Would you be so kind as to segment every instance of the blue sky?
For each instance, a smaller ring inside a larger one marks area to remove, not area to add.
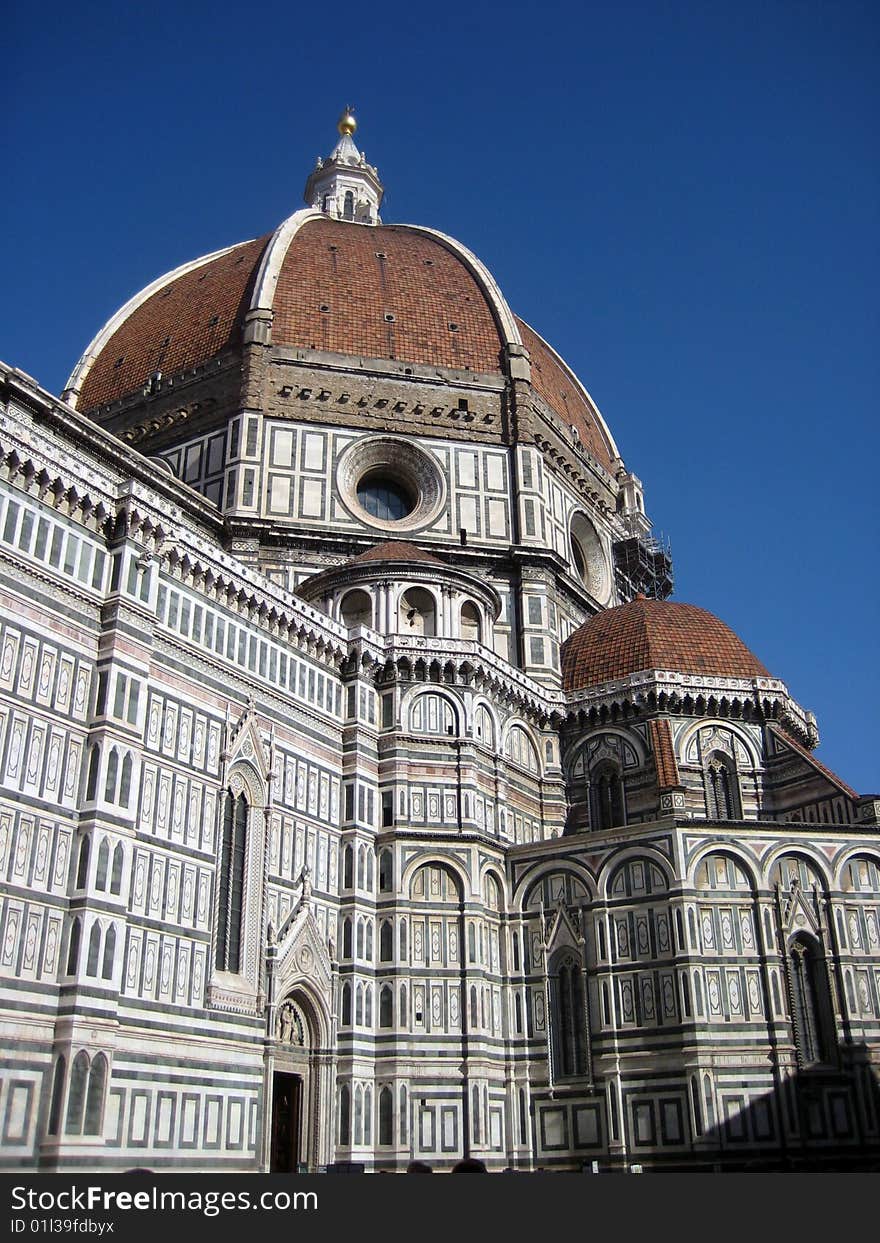
[[[90,337],[121,303],[154,277],[185,260],[271,229],[297,206],[316,155],[330,152],[340,108],[353,102],[360,122],[357,141],[386,182],[385,220],[428,224],[460,238],[488,264],[514,309],[547,337],[579,373],[611,425],[627,463],[644,481],[649,512],[674,545],[677,597],[721,615],[820,720],[820,757],[861,792],[878,791],[878,430],[878,162],[880,10],[872,3],[781,2],[464,4],[300,5],[271,0],[255,6],[157,3],[15,6],[6,18],[3,164],[5,175],[0,356],[57,393]]]

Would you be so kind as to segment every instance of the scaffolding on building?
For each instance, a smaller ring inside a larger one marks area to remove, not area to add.
[[[643,533],[614,542],[614,555],[615,577],[620,599],[626,602],[641,593],[647,597],[657,599],[665,599],[673,592],[674,580],[670,541],[661,533]]]

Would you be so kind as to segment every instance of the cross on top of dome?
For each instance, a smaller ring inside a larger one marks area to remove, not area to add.
[[[378,212],[384,193],[376,168],[368,164],[364,155],[354,143],[353,135],[358,125],[350,105],[342,112],[337,127],[341,137],[326,161],[319,158],[307,181],[304,194],[306,204],[336,219],[368,224],[380,223]]]

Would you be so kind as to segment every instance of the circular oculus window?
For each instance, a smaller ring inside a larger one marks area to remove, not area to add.
[[[445,482],[437,464],[424,452],[409,442],[388,437],[362,439],[348,448],[340,460],[337,470],[337,482],[341,498],[351,514],[372,527],[399,534],[423,527],[436,518],[445,501]]]

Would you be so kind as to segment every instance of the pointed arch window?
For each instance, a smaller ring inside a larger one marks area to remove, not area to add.
[[[85,888],[88,879],[88,875],[90,852],[90,840],[87,835],[82,837],[80,844],[75,885],[77,889]]]
[[[382,1028],[388,1028],[392,1027],[393,1021],[393,997],[391,985],[384,985],[380,991],[379,1010],[379,1026]]]
[[[586,1014],[583,972],[579,963],[570,952],[564,951],[554,959],[550,973],[552,1051],[555,1075],[560,1078],[584,1076],[587,1072]]]
[[[116,789],[118,777],[119,759],[117,748],[113,747],[110,751],[108,758],[104,795],[105,801],[110,802],[114,802],[116,797]]]
[[[378,1141],[380,1145],[391,1145],[393,1141],[393,1097],[391,1089],[386,1086],[381,1089],[379,1094],[378,1115]]]
[[[390,962],[393,958],[393,928],[390,920],[386,920],[381,923],[380,928],[379,949],[380,947],[380,961],[385,962]]]
[[[64,1056],[60,1056],[56,1064],[54,1073],[52,1094],[48,1124],[48,1134],[55,1135],[59,1134],[63,1096],[66,1064]]]
[[[230,790],[225,797],[223,831],[220,866],[218,920],[215,965],[218,970],[237,973],[241,970],[241,953],[244,883],[248,811],[248,802],[243,792],[236,798]]]
[[[121,772],[119,803],[123,806],[128,807],[130,798],[133,766],[131,752],[126,752],[122,765]]]
[[[340,1091],[339,1126],[339,1145],[349,1145],[351,1140],[351,1095],[348,1085],[343,1085]]]
[[[99,922],[95,921],[92,926],[90,935],[87,962],[86,972],[88,976],[97,976],[101,945],[101,930]]]
[[[79,918],[74,918],[71,929],[68,951],[66,974],[70,975],[75,974],[78,968],[81,933],[81,923]]]
[[[101,975],[103,979],[112,980],[115,954],[116,936],[115,928],[111,925],[106,934],[104,945]]]
[[[99,745],[95,744],[90,747],[88,769],[86,787],[86,798],[89,802],[94,799],[96,795],[100,757],[100,750]]]
[[[739,784],[735,765],[731,758],[718,752],[709,755],[705,773],[707,813],[709,819],[729,820],[741,818],[739,791]]]
[[[813,938],[799,933],[789,944],[788,960],[795,1045],[799,1063],[803,1066],[831,1060],[833,1022],[831,1001],[824,958]]]
[[[107,839],[103,838],[98,853],[98,859],[96,871],[95,887],[97,891],[102,891],[106,890],[107,884],[107,877],[109,865],[109,847]]]
[[[103,1112],[107,1074],[107,1060],[104,1054],[98,1054],[92,1061],[86,1094],[83,1134],[88,1135],[100,1135],[102,1131]]]
[[[619,769],[615,764],[609,762],[600,765],[591,777],[589,793],[591,828],[596,832],[626,825],[626,817],[623,780]]]
[[[84,1051],[80,1051],[74,1060],[71,1072],[65,1130],[66,1134],[73,1135],[82,1134],[87,1089],[90,1063],[88,1055]]]
[[[124,860],[124,851],[120,842],[114,850],[110,884],[110,891],[112,895],[120,895],[122,883],[122,875]]]

